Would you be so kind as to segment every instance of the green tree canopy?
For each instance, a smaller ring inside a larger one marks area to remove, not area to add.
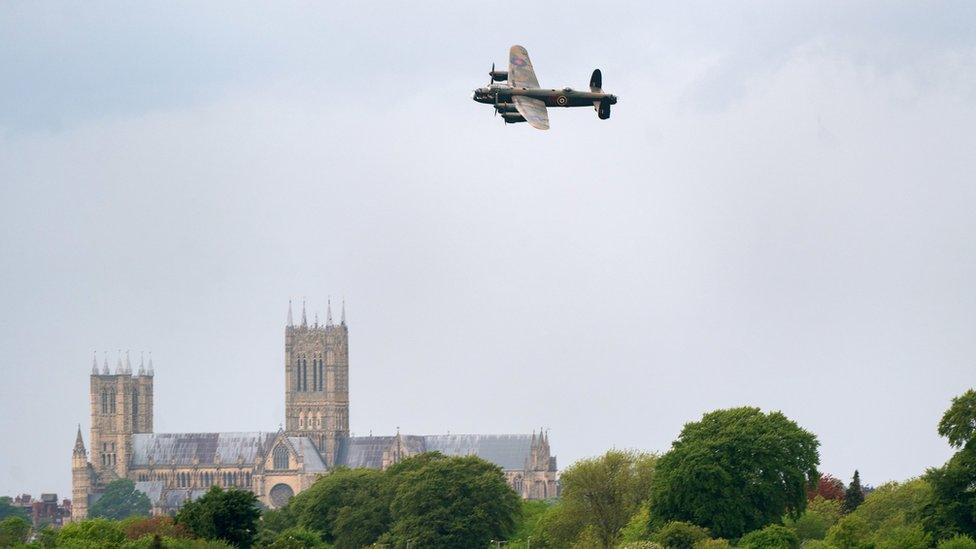
[[[89,518],[104,518],[116,520],[121,520],[131,516],[149,516],[151,505],[147,495],[135,489],[134,482],[128,479],[123,478],[112,481],[108,484],[101,496],[89,509]]]
[[[375,542],[378,537],[389,529],[390,523],[389,509],[391,498],[385,482],[386,477],[382,471],[367,469],[346,469],[342,468],[319,479],[308,489],[297,495],[288,506],[298,525],[305,529],[319,532],[326,542],[333,543],[339,548],[358,548]]]
[[[806,509],[802,515],[795,519],[788,518],[784,521],[786,526],[793,530],[801,541],[814,539],[819,540],[825,538],[827,532],[840,518],[842,514],[841,509],[842,501],[835,499],[826,499],[819,495],[809,501]]]
[[[9,516],[0,522],[0,547],[10,547],[17,544],[26,542],[31,530],[31,524],[26,520],[19,516]]]
[[[938,427],[938,433],[947,439],[952,447],[961,448],[970,444],[976,436],[976,390],[970,389],[960,396],[953,399],[950,407],[943,416]]]
[[[185,503],[176,516],[176,523],[185,525],[197,536],[212,540],[221,540],[238,547],[247,548],[252,545],[257,529],[257,523],[260,513],[255,495],[249,491],[234,489],[224,490],[214,485],[209,491],[197,500]]]
[[[654,534],[653,539],[667,549],[692,549],[697,543],[711,538],[710,532],[706,529],[690,523],[678,521],[673,521],[666,524]]]
[[[925,506],[931,497],[932,489],[928,482],[922,478],[902,483],[886,483],[870,493],[856,510],[845,516],[828,531],[827,541],[841,549],[855,549],[863,545],[872,544],[878,547],[897,547],[899,543],[907,543],[921,532],[919,521]]]
[[[125,534],[120,522],[101,518],[95,518],[67,524],[58,531],[57,540],[57,547],[86,548],[106,548],[117,547],[125,541]]]
[[[791,530],[781,525],[768,525],[763,529],[751,532],[742,537],[737,545],[738,547],[746,549],[798,549],[800,544],[796,534]]]
[[[411,546],[422,547],[484,548],[493,540],[505,540],[514,531],[521,509],[518,496],[510,489],[500,468],[475,456],[457,457],[446,457],[439,454],[423,454],[403,461],[389,470],[395,481],[391,508],[392,526],[388,540],[399,545],[409,541]]]
[[[937,549],[976,549],[976,540],[966,535],[955,535],[957,536],[940,541],[937,546]]]
[[[736,539],[745,533],[779,521],[784,515],[797,516],[805,509],[808,491],[820,477],[817,468],[819,459],[817,438],[779,412],[765,414],[757,408],[744,407],[707,413],[700,421],[687,424],[669,452],[658,461],[651,506],[652,519],[661,524],[674,520],[686,521],[708,527],[716,536]]]
[[[600,457],[578,461],[561,474],[562,498],[568,512],[582,520],[580,527],[584,528],[590,526],[603,547],[612,547],[616,544],[621,530],[649,497],[657,459],[655,455],[613,450]]]
[[[976,392],[972,389],[954,399],[940,422],[938,432],[947,439],[953,447],[960,448],[943,467],[929,470],[926,477],[933,489],[932,499],[925,508],[923,521],[926,531],[937,539],[947,539],[958,533],[976,537],[976,493],[973,489],[976,484],[976,445],[973,441],[976,430]]]

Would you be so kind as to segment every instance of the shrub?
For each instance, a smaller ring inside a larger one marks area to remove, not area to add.
[[[799,549],[799,540],[796,534],[791,530],[781,525],[770,525],[762,529],[751,532],[742,537],[738,544],[739,547],[750,549]]]
[[[952,538],[940,541],[937,547],[939,549],[976,549],[976,542],[971,537],[964,535],[958,535]]]
[[[695,542],[711,538],[710,533],[707,529],[690,523],[677,521],[673,521],[664,525],[654,536],[654,540],[662,545],[667,549],[693,549]]]

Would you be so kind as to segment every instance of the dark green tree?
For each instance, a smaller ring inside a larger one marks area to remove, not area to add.
[[[791,530],[781,525],[774,524],[759,530],[751,532],[742,537],[736,547],[747,549],[798,549],[800,545],[797,535]]]
[[[19,516],[10,516],[0,522],[0,547],[9,547],[26,542],[31,530],[31,524],[26,520]]]
[[[149,516],[151,504],[146,494],[136,490],[133,481],[123,478],[110,482],[101,496],[89,509],[89,518],[105,518],[115,520],[121,520],[133,516]]]
[[[317,480],[313,486],[296,496],[288,505],[289,511],[295,516],[297,525],[304,529],[318,532],[324,541],[334,544],[339,549],[358,548],[371,544],[390,527],[389,509],[391,498],[386,482],[387,478],[382,471],[368,469],[339,469]]]
[[[252,492],[232,488],[226,491],[215,485],[199,499],[185,503],[176,516],[176,523],[185,525],[196,535],[205,539],[226,541],[236,547],[249,548],[253,543],[257,528],[257,522],[260,516],[257,499]]]
[[[785,516],[799,517],[807,502],[807,492],[819,479],[817,468],[819,461],[817,438],[779,412],[764,413],[757,408],[744,407],[707,413],[700,421],[686,424],[671,450],[659,460],[652,488],[651,515],[653,523],[661,525],[669,521],[685,521],[707,527],[714,535],[731,539],[781,520]]]
[[[846,514],[852,512],[864,502],[864,492],[860,482],[859,471],[855,470],[852,481],[845,492],[842,507],[842,511]]]
[[[950,445],[956,448],[963,448],[969,446],[976,437],[976,390],[970,389],[962,395],[953,399],[949,408],[942,417],[938,427],[939,434],[947,439]]]
[[[391,507],[392,527],[388,539],[398,547],[409,542],[412,547],[484,548],[493,540],[504,540],[514,532],[521,510],[519,498],[509,487],[500,468],[475,456],[457,457],[422,454],[418,457],[405,459],[400,468],[392,468],[395,488]],[[419,463],[405,463],[416,459]]]
[[[959,449],[943,467],[928,470],[926,477],[933,489],[932,498],[923,511],[922,521],[926,531],[936,539],[946,539],[958,534],[963,534],[976,537],[976,491],[972,490],[976,483],[976,405],[976,391],[971,389],[954,399],[939,423],[938,432],[947,439],[950,445]]]
[[[12,498],[5,496],[0,496],[0,521],[12,516],[17,516],[26,520],[29,516],[26,508],[15,506],[12,503]]]

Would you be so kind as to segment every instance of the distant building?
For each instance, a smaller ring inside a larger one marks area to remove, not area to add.
[[[55,527],[60,527],[65,521],[70,520],[72,509],[70,500],[65,499],[59,503],[56,493],[42,493],[39,499],[35,500],[28,494],[23,494],[14,498],[12,505],[25,509],[34,528],[39,529],[49,525]]]
[[[185,501],[198,497],[213,485],[251,490],[263,504],[276,508],[285,504],[293,495],[309,487],[320,476],[340,466],[384,469],[406,457],[433,450],[448,455],[477,455],[501,467],[510,486],[525,499],[544,499],[558,496],[557,463],[550,450],[548,434],[470,435],[404,435],[356,437],[349,433],[348,336],[344,306],[339,324],[333,324],[330,306],[325,325],[308,325],[304,305],[300,324],[294,325],[290,303],[285,338],[285,426],[276,432],[154,434],[153,429],[153,358],[133,374],[128,355],[120,355],[114,373],[110,373],[106,357],[100,370],[94,357],[90,383],[91,420],[90,457],[79,428],[72,456],[73,518],[87,518],[89,506],[112,480],[129,477],[150,498],[155,514],[174,512]]]

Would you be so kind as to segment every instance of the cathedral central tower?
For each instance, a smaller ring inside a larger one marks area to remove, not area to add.
[[[349,436],[348,359],[348,330],[346,326],[344,304],[340,324],[333,324],[330,302],[328,306],[326,323],[320,326],[317,319],[309,326],[303,302],[300,324],[294,325],[290,302],[285,337],[285,399],[286,431],[289,436],[305,436],[312,440],[329,467],[334,466],[339,439]]]

